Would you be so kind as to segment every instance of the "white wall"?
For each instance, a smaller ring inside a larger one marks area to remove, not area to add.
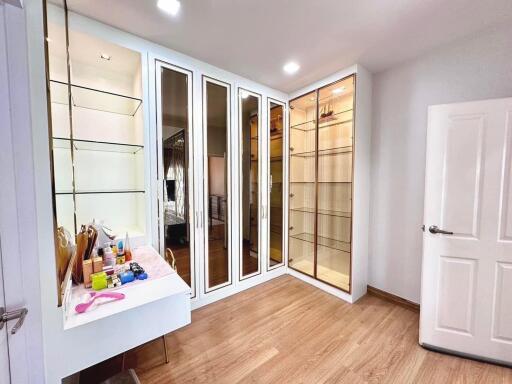
[[[423,223],[424,179],[427,117],[428,105],[512,96],[512,25],[504,25],[441,48],[421,57],[386,71],[374,75],[372,150],[372,189],[371,204],[369,285],[392,293],[415,302],[420,302],[420,289],[422,246],[422,234],[420,227]]]

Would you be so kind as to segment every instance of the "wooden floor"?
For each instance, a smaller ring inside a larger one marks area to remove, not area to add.
[[[170,354],[170,364],[163,364],[162,343],[156,341],[127,354],[126,367],[134,367],[142,383],[337,383],[512,383],[512,370],[506,368],[427,351],[418,345],[418,313],[374,296],[366,296],[353,306],[290,276],[283,276],[257,287],[192,312],[192,324],[167,336],[167,344]]]

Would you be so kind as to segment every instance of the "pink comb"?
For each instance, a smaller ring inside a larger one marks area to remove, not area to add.
[[[111,292],[101,293],[97,294],[96,292],[92,292],[90,293],[91,297],[87,302],[76,305],[75,309],[77,313],[83,313],[93,304],[96,299],[103,298],[111,298],[115,300],[120,300],[125,298],[125,294],[116,292]]]

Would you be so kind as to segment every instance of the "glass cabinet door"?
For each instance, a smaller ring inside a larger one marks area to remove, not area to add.
[[[231,284],[231,253],[229,243],[230,221],[230,197],[229,193],[230,179],[230,169],[229,165],[230,155],[229,147],[230,137],[230,85],[214,79],[203,76],[203,99],[204,171],[205,209],[207,230],[205,234],[205,292],[209,292]]]
[[[315,241],[316,181],[316,137],[317,95],[316,91],[290,101],[290,138],[289,189],[290,193],[289,204],[289,267],[311,276],[315,276],[315,249],[314,245]]]
[[[239,88],[238,93],[239,105],[240,153],[240,191],[241,207],[240,211],[241,229],[240,276],[240,280],[253,276],[261,272],[260,263],[259,241],[260,237],[260,181],[261,158],[260,154],[261,134],[261,96],[243,89]]]
[[[193,237],[193,228],[190,222],[190,211],[192,204],[192,191],[191,172],[192,158],[190,149],[192,136],[191,101],[191,95],[192,73],[183,69],[159,62],[157,66],[158,114],[158,128],[160,140],[158,151],[162,159],[159,165],[161,171],[160,224],[160,250],[162,254],[171,251],[175,259],[177,273],[192,289],[192,297],[195,296]]]
[[[268,270],[272,269],[284,264],[283,261],[283,233],[282,229],[284,224],[283,217],[283,192],[284,163],[283,159],[284,147],[284,115],[285,109],[283,103],[276,102],[269,100],[268,107],[268,139],[269,181],[269,241]]]
[[[352,208],[352,174],[353,130],[354,77],[352,76],[322,88],[319,91],[318,114],[318,170],[317,179],[318,183],[317,196],[318,203],[317,212],[316,277],[320,280],[349,292],[350,288]]]

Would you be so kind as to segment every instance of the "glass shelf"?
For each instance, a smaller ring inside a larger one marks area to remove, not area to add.
[[[338,155],[336,154],[351,153],[352,151],[352,146],[341,146],[343,147],[338,147],[325,149],[321,149],[318,151],[318,155],[321,156]],[[304,151],[306,152],[291,153],[291,156],[296,157],[314,157],[316,152],[317,151]]]
[[[318,214],[322,215],[340,217],[347,218],[351,218],[351,214],[350,212],[346,212],[334,210],[318,209]],[[299,212],[304,213],[315,213],[315,208],[309,207],[301,207],[297,208],[290,208],[291,211]]]
[[[283,139],[282,134],[278,134],[280,135],[275,135],[270,137],[270,141],[277,140]],[[253,136],[255,137],[251,137],[251,140],[258,140],[259,137],[257,136]]]
[[[316,119],[312,120],[290,126],[291,129],[296,129],[304,131],[314,130],[316,127],[314,126],[310,129],[304,129],[303,127],[309,124],[313,124],[316,123]]]
[[[317,236],[318,245],[333,249],[347,253],[350,253],[350,246],[351,246],[350,242],[346,242],[321,236]],[[314,234],[306,233],[302,233],[294,235],[290,235],[290,238],[310,243],[314,243],[315,238]]]
[[[71,84],[72,101],[73,107],[82,108],[130,116],[134,116],[139,109],[142,103],[141,99],[86,87],[73,84]],[[67,83],[54,80],[50,80],[51,103],[68,105],[68,85]]]
[[[128,190],[102,190],[80,191],[75,191],[76,196],[77,195],[96,194],[124,194],[141,193],[145,193],[145,191],[143,190],[139,190],[135,189],[131,190],[126,189]],[[71,191],[56,191],[55,195],[71,195],[74,193]]]
[[[345,114],[354,110],[351,108],[336,113],[327,117],[321,118],[319,120],[319,129],[326,128],[332,126],[344,124],[352,122],[352,118],[339,121],[335,121],[337,120],[337,116]],[[303,131],[311,131],[316,129],[316,119],[301,123],[290,126],[291,129],[295,129]],[[333,122],[332,124],[320,125],[327,122]]]
[[[87,140],[73,139],[73,146],[75,150],[100,151],[106,152],[123,153],[128,153],[135,154],[140,151],[144,148],[144,146],[131,144],[107,142]],[[67,138],[53,137],[53,148],[66,149],[70,149],[71,145],[71,139]]]
[[[318,181],[319,184],[352,184],[352,182],[350,181]],[[313,184],[316,182],[314,181],[290,181],[291,184]]]

